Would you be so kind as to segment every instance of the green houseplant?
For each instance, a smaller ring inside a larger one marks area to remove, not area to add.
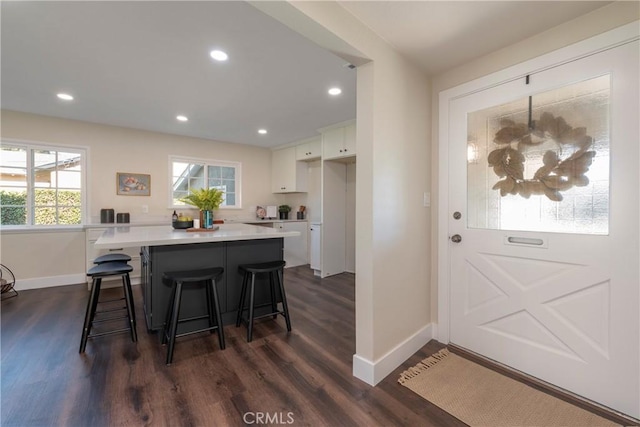
[[[202,188],[200,189],[191,189],[189,194],[185,197],[180,199],[181,202],[197,207],[200,211],[200,215],[201,227],[206,228],[213,228],[213,211],[218,209],[224,200],[224,191],[214,188]]]
[[[278,208],[279,214],[279,218],[282,219],[288,219],[288,215],[291,210],[291,207],[288,205],[280,205]]]

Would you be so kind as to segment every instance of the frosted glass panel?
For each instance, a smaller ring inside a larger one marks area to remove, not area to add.
[[[609,116],[610,76],[606,75],[468,114],[467,180],[468,228],[592,234],[607,234],[609,213]]]

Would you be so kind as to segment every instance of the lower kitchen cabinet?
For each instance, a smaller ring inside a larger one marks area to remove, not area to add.
[[[143,303],[145,319],[148,330],[159,330],[163,327],[171,295],[172,287],[163,281],[164,272],[219,267],[224,267],[224,273],[216,283],[224,326],[235,324],[242,283],[242,276],[238,270],[240,264],[269,262],[282,259],[283,249],[283,238],[270,239],[160,246],[138,248],[141,254]],[[182,295],[181,316],[188,317],[197,317],[206,313],[206,302],[203,283],[185,288]],[[260,275],[256,278],[255,305],[268,305],[256,309],[256,316],[269,311],[271,298],[268,277]],[[179,324],[178,333],[199,329],[208,325],[206,318]],[[281,301],[280,291],[276,288],[276,300]]]
[[[286,263],[286,267],[293,267],[308,264],[308,240],[307,236],[308,232],[307,228],[308,226],[306,221],[297,221],[295,222],[274,222],[274,227],[284,231],[296,231],[300,232],[300,236],[294,237],[288,237],[284,238],[284,259]]]
[[[322,226],[320,223],[312,223],[309,228],[310,242],[310,267],[314,270],[314,274],[318,276],[321,274],[321,248]]]
[[[246,224],[257,225],[267,227],[272,227],[284,231],[298,231],[300,236],[284,238],[284,260],[286,263],[286,268],[302,265],[309,264],[308,232],[308,222],[304,220],[292,221],[260,220],[258,221],[247,221]]]

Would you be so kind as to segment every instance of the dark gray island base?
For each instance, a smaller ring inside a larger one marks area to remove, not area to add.
[[[264,239],[167,245],[163,246],[145,246],[141,248],[143,304],[146,324],[149,331],[157,331],[163,327],[172,289],[169,283],[163,283],[163,272],[177,271],[217,267],[224,267],[224,273],[216,283],[224,325],[235,324],[242,283],[242,276],[237,269],[240,264],[265,262],[283,259],[283,238]],[[197,317],[206,314],[206,303],[204,283],[194,286],[183,289],[181,318]],[[257,304],[270,304],[269,280],[267,276],[257,278],[255,296]],[[179,324],[178,333],[186,332],[207,326],[207,318]],[[270,312],[271,306],[256,310],[256,315]],[[280,293],[276,286],[277,297],[280,302]]]

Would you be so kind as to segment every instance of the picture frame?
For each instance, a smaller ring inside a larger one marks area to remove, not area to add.
[[[116,172],[116,183],[117,195],[136,196],[150,196],[151,182],[151,176],[147,174]]]

